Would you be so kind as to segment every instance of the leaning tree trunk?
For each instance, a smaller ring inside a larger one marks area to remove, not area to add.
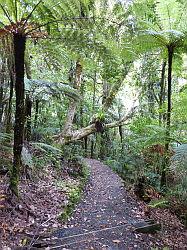
[[[15,82],[16,104],[15,118],[14,135],[14,139],[13,154],[14,152],[13,166],[10,178],[10,188],[13,194],[17,195],[18,197],[18,188],[20,172],[21,164],[22,164],[21,159],[21,154],[23,145],[24,123],[24,114],[25,116],[24,107],[24,60],[26,41],[26,37],[23,35],[18,33],[14,33],[13,36],[14,49],[15,71]]]
[[[172,86],[172,63],[173,59],[174,47],[172,46],[168,46],[168,85],[167,102],[167,108],[166,125],[166,135],[165,152],[165,161],[161,175],[161,186],[165,186],[166,184],[166,168],[168,167],[169,161],[169,150],[170,134],[171,116],[171,104]]]
[[[77,105],[78,104],[77,100],[73,100],[69,105],[69,106],[65,123],[64,127],[63,134],[68,137],[71,136],[72,132],[72,128],[74,119],[76,113]],[[82,66],[80,60],[78,59],[76,63],[75,75],[74,84],[74,88],[78,90],[79,91],[81,86],[82,80]]]

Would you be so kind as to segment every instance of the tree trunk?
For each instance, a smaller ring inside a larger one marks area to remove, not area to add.
[[[34,128],[38,127],[37,126],[38,121],[39,107],[39,102],[41,102],[37,99],[36,98],[35,105],[35,113],[34,124]]]
[[[63,133],[65,137],[66,135],[68,138],[72,131],[73,122],[75,115],[77,107],[78,102],[75,100],[73,100],[69,105],[68,111],[67,114],[66,121],[65,123]],[[82,66],[80,60],[78,59],[76,63],[75,75],[74,84],[74,88],[78,90],[80,90],[82,77]]]
[[[9,89],[10,87],[9,94],[8,106],[7,113],[6,128],[6,133],[10,133],[12,126],[11,122],[12,112],[12,102],[13,94],[14,82],[12,69],[9,69],[10,79],[10,85]]]
[[[148,109],[149,113],[153,119],[155,116],[155,103],[154,88],[154,82],[152,81],[151,80],[148,84],[147,88],[148,102]]]
[[[92,138],[91,143],[91,148],[90,157],[93,158],[94,158],[94,140]]]
[[[97,132],[97,130],[94,122],[94,124],[89,125],[86,127],[76,130],[72,131],[68,139],[65,134],[63,132],[57,135],[53,136],[54,139],[63,145],[67,144],[71,142],[74,142]],[[118,121],[113,122],[106,124],[105,125],[105,129],[113,128],[116,127],[120,127],[118,126],[123,125],[127,124],[127,120],[131,119],[133,116],[135,112],[137,107],[135,106],[133,106],[124,117],[123,117]]]
[[[97,73],[95,70],[93,85],[93,91],[92,106],[92,117],[95,113],[95,105],[96,91],[96,85],[97,77]]]
[[[163,112],[162,114],[161,110],[163,107],[165,96],[165,73],[166,65],[166,61],[164,61],[162,65],[161,77],[160,86],[159,102],[159,125],[161,126],[163,119]]]
[[[1,131],[2,120],[4,107],[3,102],[3,86],[0,86],[0,129]]]
[[[30,97],[30,93],[28,93],[27,95],[26,93],[25,106],[25,119],[26,123],[25,132],[25,139],[29,142],[31,139],[31,127],[32,129],[31,124],[32,107],[32,101]],[[29,55],[28,55],[26,56],[25,57],[25,69],[26,75],[28,79],[31,79],[31,68],[29,59]]]
[[[14,33],[13,36],[14,49],[15,71],[15,82],[16,104],[15,118],[14,135],[14,139],[13,154],[14,152],[13,166],[10,178],[10,188],[11,192],[17,196],[18,196],[18,187],[19,183],[20,169],[22,164],[21,160],[21,156],[23,144],[24,126],[25,117],[24,106],[24,60],[26,41],[26,37],[23,35],[18,33]]]
[[[29,142],[31,139],[31,121],[32,105],[32,101],[29,96],[29,94],[26,95],[25,106],[25,112],[26,122],[25,135],[25,139]]]
[[[106,111],[109,109],[113,102],[113,101],[115,98],[120,88],[124,81],[124,80],[126,77],[132,64],[132,62],[130,62],[125,65],[124,64],[123,78],[120,80],[116,81],[116,83],[111,87],[109,92],[103,104],[103,110]]]
[[[161,175],[161,185],[162,187],[166,185],[166,170],[169,164],[169,152],[170,134],[171,116],[171,104],[172,86],[172,63],[173,59],[174,47],[172,46],[168,46],[168,84],[167,101],[167,108],[166,125],[166,135],[165,152],[165,160]]]
[[[88,147],[88,139],[87,135],[84,139],[84,148],[86,158],[87,156],[87,155],[88,151],[87,153]]]
[[[121,144],[123,143],[123,129],[121,125],[119,127],[119,132]]]
[[[5,85],[4,87],[5,81],[5,69],[6,71],[5,63],[6,65],[5,55],[2,55],[3,59],[2,57],[2,65],[0,75],[0,129],[1,129],[3,121],[2,122],[4,110],[4,103],[5,105],[3,98],[4,100],[4,89]],[[4,43],[3,44],[4,46]]]

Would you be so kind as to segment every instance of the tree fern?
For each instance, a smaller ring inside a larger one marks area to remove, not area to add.
[[[178,1],[174,0],[168,0],[166,1],[162,0],[157,1],[148,1],[149,3],[152,2],[150,6],[144,1],[137,1],[137,2],[145,5],[145,10],[142,10],[140,17],[136,6],[135,10],[140,19],[138,19],[139,29],[139,35],[138,39],[146,39],[147,34],[147,44],[141,44],[146,47],[143,48],[151,49],[151,43],[152,45],[152,49],[156,48],[165,47],[171,43],[175,43],[179,42],[177,46],[183,46],[186,40],[187,19],[187,15],[183,5],[181,5]],[[149,9],[150,15],[148,16],[146,15],[147,9]],[[148,39],[151,39],[150,42]]]

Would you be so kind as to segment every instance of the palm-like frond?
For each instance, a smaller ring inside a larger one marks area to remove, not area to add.
[[[163,0],[159,0],[158,2],[157,0],[155,7],[155,11],[159,21],[159,25],[160,25],[162,30],[185,30],[186,20],[186,11],[182,5],[182,4],[179,3],[179,1],[173,0],[166,0],[168,1]]]
[[[0,5],[1,27],[4,28],[8,28],[8,24],[10,27],[9,31],[13,31],[15,28],[23,31],[27,34],[31,34],[35,31],[41,32],[42,27],[47,27],[49,32],[52,25],[54,30],[58,30],[58,23],[62,23],[64,27],[69,24],[71,27],[75,24],[81,26],[83,21],[87,19],[87,15],[89,10],[90,0],[79,0],[81,1],[73,0],[67,0],[54,2],[53,0],[44,1],[40,0],[36,1],[37,0],[5,0],[7,1],[0,0]],[[82,15],[83,13],[84,10],[84,15]]]
[[[142,1],[140,0],[141,4],[143,3],[149,7],[149,15],[146,14],[144,10],[142,10],[141,15],[138,20],[139,30],[136,43],[140,43],[144,53],[145,49],[149,50],[152,46],[152,49],[166,49],[168,45],[173,44],[177,45],[175,47],[180,47],[184,46],[187,39],[187,33],[186,35],[187,25],[187,15],[183,5],[176,0],[166,0],[168,1],[163,0],[155,1],[153,0],[150,7],[146,1]],[[147,8],[146,9],[147,12]]]

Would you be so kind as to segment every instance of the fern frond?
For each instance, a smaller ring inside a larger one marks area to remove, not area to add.
[[[174,149],[175,153],[172,157],[171,160],[171,169],[175,171],[179,175],[183,176],[187,176],[187,144],[184,144],[180,145]]]
[[[54,154],[57,155],[62,153],[62,151],[56,147],[50,145],[45,143],[33,142],[31,142],[31,145],[35,148],[43,152],[48,153],[49,153],[49,152]]]
[[[12,139],[12,135],[7,133],[4,133],[0,132],[0,142],[4,141],[2,140],[7,140],[8,138],[8,140]]]
[[[62,92],[69,97],[74,99],[78,101],[79,100],[81,99],[80,95],[77,90],[73,88],[67,84],[59,83],[50,82],[42,80],[29,79],[25,79],[26,89],[29,90],[35,88],[36,90],[36,88],[40,89],[45,88],[46,92],[50,93],[51,94],[61,94]]]
[[[155,10],[158,18],[160,22],[159,22],[162,27],[162,29],[169,30],[173,29],[177,29],[178,27],[179,22],[181,18],[181,15],[184,10],[183,10],[181,5],[178,1],[174,0],[166,0],[168,1],[162,0],[160,0],[156,2],[156,5]]]

